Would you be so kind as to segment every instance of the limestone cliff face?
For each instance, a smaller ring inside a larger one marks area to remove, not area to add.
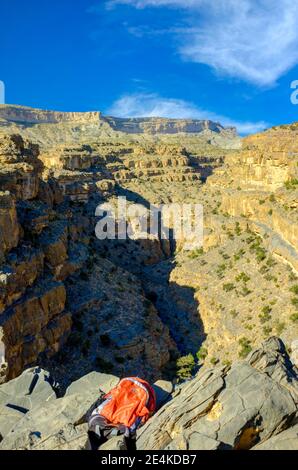
[[[18,123],[27,124],[52,124],[61,122],[88,123],[98,124],[100,119],[101,113],[97,112],[87,112],[83,113],[77,112],[60,112],[36,109],[18,106],[4,105],[0,105],[0,118]]]
[[[297,270],[298,262],[297,202],[298,160],[298,132],[296,127],[276,128],[254,136],[247,137],[243,142],[243,151],[227,157],[224,166],[217,170],[208,180],[208,185],[212,188],[219,188],[222,192],[222,210],[232,216],[245,217],[255,223],[255,228],[267,238],[271,239],[273,251],[287,261]]]
[[[198,134],[205,131],[212,131],[216,133],[226,133],[227,136],[235,137],[237,136],[237,132],[235,128],[229,128],[225,129],[221,124],[206,120],[184,119],[171,119],[154,117],[150,118],[122,118],[108,117],[104,117],[114,130],[128,133],[137,134],[141,133],[152,134],[165,134],[188,133],[196,133]]]
[[[237,138],[237,133],[236,129],[231,127],[225,128],[219,123],[208,120],[184,119],[172,119],[155,117],[151,118],[120,118],[108,116],[104,116],[99,112],[95,111],[91,112],[58,112],[11,105],[0,105],[0,119],[26,126],[34,124],[65,124],[69,123],[81,125],[93,125],[98,127],[98,133],[102,125],[106,129],[110,129],[111,133],[138,134],[152,135],[167,134],[178,134],[182,133],[189,134],[202,134],[207,133],[210,139],[213,135],[222,135],[224,138],[232,140]]]
[[[17,215],[16,211],[15,202],[12,196],[7,192],[0,192],[0,229],[1,227],[0,236],[0,258],[3,258],[4,254],[12,249],[18,245],[19,238],[20,234],[20,228],[17,219]]]
[[[265,236],[268,245],[271,245],[273,252],[288,262],[298,271],[298,235],[297,198],[294,194],[290,195],[286,189],[278,191],[274,197],[270,194],[266,194],[255,191],[239,191],[228,190],[223,194],[222,203],[222,210],[234,216],[243,216],[252,221],[255,230]]]
[[[129,273],[123,270],[117,273],[117,267],[97,254],[94,217],[96,205],[107,197],[113,195],[115,180],[108,168],[106,156],[98,153],[98,149],[84,146],[58,148],[49,153],[40,154],[38,148],[17,135],[6,136],[0,140],[0,183],[2,191],[0,197],[0,321],[1,381],[12,379],[21,373],[28,365],[36,363],[38,359],[47,361],[64,346],[64,360],[66,372],[61,370],[61,361],[58,368],[66,381],[73,380],[79,373],[80,368],[87,370],[94,367],[113,368],[120,374],[123,368],[123,362],[129,361],[125,368],[132,374],[142,371],[149,376],[156,376],[169,360],[171,350],[176,350],[167,329],[161,322],[152,304],[145,299],[140,281],[130,278]],[[157,247],[152,244],[140,245],[140,252],[144,262],[159,258],[163,253],[156,239]],[[130,296],[125,295],[128,288],[131,292]],[[127,327],[127,335],[122,336]],[[65,355],[69,349],[69,358]]]
[[[284,186],[284,184],[296,179],[298,175],[298,169],[297,165],[298,157],[298,130],[294,129],[285,130],[280,128],[277,128],[243,139],[242,152],[233,154],[226,160],[226,165],[208,181],[210,185],[214,184],[226,187],[238,187],[249,190],[258,189],[261,191],[274,191]]]
[[[64,284],[55,282],[46,267],[50,265],[55,252],[61,251],[60,247],[53,244],[49,249],[50,242],[44,247],[37,242],[38,236],[42,230],[50,225],[50,218],[49,213],[53,207],[42,207],[42,202],[36,203],[36,199],[39,193],[42,164],[38,159],[38,150],[29,143],[23,141],[18,135],[2,139],[0,147],[0,157],[1,161],[0,180],[1,187],[7,192],[1,192],[0,226],[1,232],[0,317],[1,343],[3,348],[2,361],[6,363],[6,369],[2,368],[2,376],[11,378],[20,373],[27,364],[34,362],[40,353],[44,352],[50,355],[58,351],[60,346],[64,342],[71,327],[71,317],[65,310],[66,294]],[[46,189],[51,193],[50,185]]]

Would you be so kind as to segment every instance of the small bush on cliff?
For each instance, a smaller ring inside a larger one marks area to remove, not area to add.
[[[249,289],[248,289],[246,285],[244,285],[239,293],[240,293],[241,296],[245,297],[252,293],[253,292]]]
[[[294,179],[287,181],[285,184],[285,188],[288,190],[292,190],[297,188],[298,186],[298,179]]]
[[[204,252],[203,248],[198,249],[194,250],[188,255],[190,259],[195,259],[199,257],[204,254]]]
[[[235,280],[238,282],[243,281],[245,283],[249,281],[250,279],[250,278],[246,273],[242,272],[240,274],[236,276]]]
[[[266,250],[261,246],[261,242],[262,242],[261,238],[257,236],[258,237],[252,238],[252,236],[248,242],[249,243],[251,243],[250,250],[252,254],[254,252],[256,255],[257,262],[259,262],[259,263],[265,260],[266,256]]]
[[[215,366],[216,365],[219,363],[219,359],[215,357],[212,357],[210,361],[211,364]]]
[[[275,260],[274,260],[272,256],[269,256],[266,262],[266,265],[271,268],[272,267],[273,267],[277,264]]]
[[[273,203],[274,202],[276,201],[275,195],[273,194],[271,194],[269,198],[269,201]]]
[[[263,332],[265,336],[266,337],[267,337],[271,334],[272,330],[272,328],[268,326],[264,326],[263,328]]]
[[[223,278],[224,276],[225,271],[227,267],[228,266],[224,263],[219,265],[218,266],[216,270],[216,273],[219,278]]]
[[[192,354],[187,354],[189,355],[182,356],[178,359],[176,363],[177,369],[177,376],[180,381],[190,378],[191,378],[195,368],[195,362],[194,358]]]
[[[286,326],[285,322],[282,322],[278,320],[274,323],[274,327],[278,336],[281,335],[281,334],[284,330]]]
[[[298,322],[298,312],[295,313],[290,316],[291,321],[296,322],[294,323]]]
[[[202,361],[205,360],[208,355],[208,349],[204,347],[202,345],[196,354],[198,361]]]
[[[244,255],[245,254],[245,250],[244,249],[240,249],[239,251],[234,254],[234,259],[235,261],[239,261]]]
[[[245,337],[244,337],[240,339],[239,340],[238,342],[241,348],[239,352],[239,356],[240,358],[244,358],[250,353],[252,349],[251,342]]]
[[[240,225],[241,224],[237,221],[235,225],[235,234],[238,236],[240,236],[242,232]]]
[[[230,315],[234,318],[236,318],[237,317],[239,313],[234,309],[230,311]]]
[[[235,290],[235,285],[232,283],[227,283],[223,285],[223,290],[227,292],[229,292],[233,290],[234,288]]]
[[[295,285],[290,288],[290,291],[292,292],[296,295],[298,295],[298,284]]]
[[[264,323],[270,320],[271,319],[271,315],[270,314],[272,310],[273,309],[269,306],[267,305],[262,308],[262,312],[259,316],[260,322],[263,323]]]

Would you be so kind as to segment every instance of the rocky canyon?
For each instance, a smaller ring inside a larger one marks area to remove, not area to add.
[[[211,121],[148,118],[120,119],[98,113],[63,113],[0,104],[0,449],[84,449],[86,445],[86,413],[98,396],[98,387],[105,393],[123,377],[135,374],[156,384],[160,409],[138,433],[137,448],[182,450],[201,449],[298,449],[298,128],[298,124],[280,126],[243,138],[238,137],[236,130]],[[154,236],[142,237],[139,232],[128,239],[100,240],[95,231],[98,220],[96,209],[100,204],[116,205],[119,196],[125,197],[128,205],[138,204],[149,215],[151,208],[164,204],[202,204],[204,232],[202,246],[189,250],[178,240]],[[122,441],[112,439],[106,448],[121,449]],[[37,385],[27,398],[32,376],[36,377]]]

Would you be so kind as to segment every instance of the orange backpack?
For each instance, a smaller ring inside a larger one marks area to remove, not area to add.
[[[147,382],[137,377],[129,377],[121,380],[118,385],[114,388],[105,396],[105,400],[100,409],[100,415],[104,416],[108,421],[110,425],[116,426],[120,424],[124,425],[129,428],[145,423],[154,412],[156,407],[156,399],[154,390]]]

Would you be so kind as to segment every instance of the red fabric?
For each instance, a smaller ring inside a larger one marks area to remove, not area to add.
[[[155,393],[152,387],[145,381],[136,377],[129,377],[121,380],[118,385],[107,394],[105,398],[112,398],[103,408],[99,413],[103,416],[113,425],[117,425],[121,424],[130,427],[134,424],[137,418],[142,418],[142,423],[146,422],[150,416],[155,411],[156,405],[156,400]],[[146,392],[138,383],[142,384],[147,389],[148,395]]]

